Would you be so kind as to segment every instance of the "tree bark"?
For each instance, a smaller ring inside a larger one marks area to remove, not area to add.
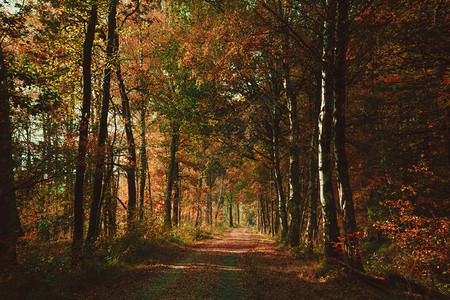
[[[230,202],[229,207],[229,220],[230,220],[229,222],[230,228],[234,227],[233,224],[233,216],[232,209],[233,211],[232,206],[233,208],[232,202]]]
[[[114,155],[111,149],[109,156],[109,165],[107,168],[105,179],[104,181],[102,197],[105,202],[104,208],[105,222],[105,229],[107,235],[111,237],[115,235],[116,231],[116,214],[117,202],[115,199],[116,194],[114,192],[114,187],[112,186],[112,182],[114,179]]]
[[[258,231],[261,232],[262,232],[262,225],[261,208],[260,201],[257,201],[257,223]]]
[[[312,252],[314,247],[314,240],[318,230],[317,226],[317,222],[318,196],[318,157],[317,158],[318,153],[317,149],[318,143],[318,130],[316,125],[313,131],[313,135],[311,143],[310,163],[309,184],[309,207],[307,237],[307,243],[308,251]]]
[[[72,264],[76,266],[82,257],[83,237],[84,209],[83,210],[84,194],[84,178],[86,167],[85,157],[86,157],[88,138],[88,132],[90,112],[92,88],[91,77],[92,50],[95,34],[95,28],[97,21],[97,14],[98,6],[97,2],[92,2],[94,3],[91,7],[89,19],[83,49],[83,100],[80,124],[79,133],[79,140],[77,157],[76,174],[74,193],[74,221],[72,247]]]
[[[272,234],[272,227],[271,210],[271,203],[270,199],[266,199],[265,202],[266,202],[265,206],[266,212],[266,221],[267,227],[269,231],[269,234]]]
[[[265,218],[264,201],[263,196],[261,193],[259,202],[260,218],[260,225],[261,229],[260,231],[265,233],[266,231]]]
[[[309,188],[309,211],[308,218],[307,241],[307,248],[310,253],[313,253],[314,241],[317,235],[318,227],[318,218],[317,213],[319,198],[318,178],[319,174],[318,165],[318,119],[321,102],[321,74],[320,70],[316,76],[316,89],[312,104],[311,115],[311,122],[313,125],[313,130],[311,139],[310,158]]]
[[[164,208],[165,206],[165,216],[164,220],[165,224],[169,228],[171,228],[171,216],[172,202],[171,204],[173,185],[175,180],[176,154],[178,149],[179,135],[179,129],[178,125],[173,124],[172,127],[171,145],[170,152],[170,159],[168,171],[165,203]]]
[[[240,205],[238,201],[236,204],[236,209],[237,223],[239,226],[240,222]]]
[[[141,160],[140,163],[140,182],[139,193],[140,191],[139,200],[139,215],[141,221],[144,217],[145,207],[144,209],[145,201],[145,193],[146,181],[148,165],[147,161],[146,144],[146,109],[144,104],[141,110],[141,119],[140,136],[141,140],[140,155]]]
[[[290,178],[289,183],[290,187],[289,196],[289,205],[290,221],[288,235],[288,241],[290,245],[294,247],[299,245],[300,239],[300,216],[301,194],[299,166],[299,150],[297,142],[297,136],[296,132],[298,123],[297,118],[297,98],[293,90],[291,79],[290,68],[288,61],[283,61],[282,66],[283,85],[285,93],[289,114],[289,170]],[[289,51],[289,31],[286,29],[284,40],[284,47],[285,51]]]
[[[335,28],[336,0],[327,0],[327,14],[325,22],[325,28],[323,40],[324,49],[323,54],[322,88],[321,105],[321,109],[318,122],[319,136],[319,158],[318,163],[319,169],[320,197],[322,205],[323,215],[324,241],[325,254],[327,258],[338,258],[339,250],[334,246],[338,241],[339,232],[337,220],[336,207],[333,190],[332,177],[331,147],[332,133],[332,118],[334,99],[334,80],[332,71],[334,66]]]
[[[207,191],[206,210],[206,221],[208,225],[212,226],[213,222],[212,217],[212,195],[213,183],[213,179],[212,170],[208,169],[210,170],[207,170],[207,179],[206,177],[207,183]]]
[[[359,256],[356,250],[358,243],[355,233],[357,232],[352,191],[351,190],[348,168],[348,164],[345,147],[346,142],[345,137],[345,109],[347,85],[346,82],[346,57],[348,48],[349,36],[349,21],[348,17],[349,11],[349,0],[338,0],[337,46],[335,51],[337,52],[335,73],[336,95],[334,115],[334,148],[339,201],[342,212],[344,230],[346,235],[344,241],[344,247],[349,264],[353,267],[362,270],[362,264]]]
[[[148,180],[147,188],[148,194],[148,198],[149,204],[150,214],[153,214],[153,203],[152,199],[151,184],[151,176],[147,163],[147,169],[146,169]]]
[[[219,214],[223,206],[224,199],[223,195],[224,183],[224,175],[222,175],[221,180],[221,182],[219,192],[218,202],[216,211],[215,216],[215,223],[217,226],[217,222]]]
[[[174,180],[174,187],[173,208],[173,213],[172,220],[174,225],[178,227],[179,221],[179,211],[180,191],[180,183],[179,168],[179,164],[178,160],[175,164],[175,168],[174,173],[175,171]]]
[[[279,203],[279,199],[277,198],[275,198],[274,205],[274,235],[277,235],[280,229],[280,220]]]
[[[128,154],[128,165],[126,169],[127,176],[128,190],[128,196],[127,219],[129,228],[133,227],[135,220],[137,200],[136,185],[136,149],[134,137],[132,129],[132,124],[130,108],[130,102],[126,90],[125,84],[123,79],[119,60],[117,62],[116,71],[116,75],[118,80],[120,93],[122,102],[122,115],[124,120],[125,126],[125,130],[127,142]],[[119,50],[119,39],[116,34],[116,49]]]
[[[200,201],[202,197],[202,193],[203,179],[201,176],[199,179],[199,194],[197,200],[196,218],[195,225],[196,227],[200,225],[201,225],[201,218],[200,213],[201,215]]]
[[[275,227],[274,210],[274,200],[271,200],[270,203],[270,210],[271,226],[271,234],[273,238],[275,235],[275,231],[276,231]],[[273,199],[272,197],[271,199]]]
[[[16,200],[14,176],[14,162],[12,156],[12,134],[10,116],[9,87],[8,72],[6,66],[3,50],[0,44],[0,146],[0,237],[0,270],[16,264],[17,263],[16,248],[16,240],[22,233],[17,209]]]
[[[279,127],[281,119],[281,113],[280,108],[276,105],[274,105],[273,110],[273,124],[272,131],[273,129],[272,140],[272,155],[274,171],[275,179],[275,184],[278,201],[279,209],[279,213],[281,229],[281,240],[286,242],[288,227],[286,207],[286,199],[283,187],[282,179],[282,175],[280,166],[279,147],[279,139],[280,131]]]
[[[105,147],[108,130],[108,126],[107,122],[109,109],[111,81],[112,64],[115,52],[114,45],[115,47],[116,13],[117,0],[112,0],[110,4],[108,19],[108,30],[106,52],[106,66],[104,71],[103,84],[102,104],[96,153],[96,159],[94,175],[93,193],[89,221],[89,226],[86,239],[86,246],[88,247],[96,240],[100,233],[100,226],[99,222],[102,203],[101,201],[102,195],[102,189],[104,170],[105,167],[106,151]]]

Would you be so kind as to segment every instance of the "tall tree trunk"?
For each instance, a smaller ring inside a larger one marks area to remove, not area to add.
[[[300,182],[299,163],[299,151],[296,132],[298,123],[297,118],[297,98],[293,90],[291,78],[289,62],[283,60],[282,67],[283,83],[289,114],[289,170],[290,178],[289,183],[290,187],[289,196],[289,206],[290,220],[288,236],[288,241],[290,245],[294,247],[299,245],[300,239],[300,216],[301,194]],[[289,31],[286,29],[284,36],[284,48],[287,52],[290,47]]]
[[[147,163],[147,169],[146,169],[148,180],[147,188],[148,194],[148,198],[149,204],[150,214],[153,214],[153,203],[152,199],[151,184],[151,176]]]
[[[202,191],[203,181],[203,177],[200,177],[199,180],[199,194],[197,200],[196,218],[195,225],[196,227],[200,225],[201,225],[201,215],[200,217],[201,212],[200,201],[202,197]]]
[[[231,229],[233,226],[233,215],[232,211],[233,211],[232,199],[231,198],[229,205],[229,224]]]
[[[334,197],[332,179],[331,145],[332,135],[332,120],[334,97],[334,80],[332,71],[334,67],[335,28],[336,0],[327,0],[327,15],[325,23],[325,29],[323,41],[324,45],[323,59],[322,86],[321,109],[318,122],[319,126],[319,159],[318,163],[319,169],[320,195],[323,213],[324,242],[325,252],[326,258],[338,258],[339,251],[333,245],[338,242],[339,231],[338,226],[335,201]]]
[[[240,222],[240,205],[238,201],[236,204],[236,209],[237,223],[239,226]]]
[[[351,192],[348,168],[348,164],[345,147],[345,112],[346,92],[347,88],[346,83],[346,57],[348,48],[349,36],[349,21],[348,17],[349,11],[349,0],[338,0],[337,46],[335,51],[337,52],[335,73],[336,95],[334,117],[334,147],[339,201],[343,216],[343,225],[346,236],[344,240],[344,248],[348,258],[350,265],[358,269],[362,270],[362,265],[361,260],[356,250],[358,241],[354,234],[357,232],[352,190]]]
[[[111,220],[110,229],[112,236],[115,236],[117,231],[117,215],[118,199],[119,185],[120,179],[121,173],[120,175],[120,170],[118,170],[115,181],[114,178],[111,185],[112,202],[111,209]]]
[[[447,144],[446,142],[447,150],[447,154],[448,166],[450,169],[450,106],[447,106],[446,120],[445,122],[446,134],[446,138]]]
[[[261,194],[260,197],[260,201],[261,219],[261,224],[262,232],[266,233],[267,229],[267,221],[266,214],[267,212],[265,202],[266,202],[263,196],[263,194]]]
[[[107,167],[106,177],[105,177],[102,196],[106,200],[105,209],[107,210],[108,222],[108,236],[110,237],[115,236],[117,228],[116,224],[117,206],[118,184],[120,177],[120,170],[117,170],[117,182],[115,179],[114,174],[115,166],[114,162],[115,158],[114,153],[114,146],[116,142],[117,138],[117,123],[116,118],[117,114],[114,112],[114,128],[113,139],[110,146],[108,155],[109,163]]]
[[[281,119],[281,113],[280,108],[276,105],[274,105],[273,110],[273,124],[272,131],[273,129],[272,140],[272,155],[274,171],[275,179],[275,184],[279,207],[279,213],[281,229],[281,240],[286,241],[288,229],[287,215],[286,208],[286,199],[283,187],[282,179],[282,175],[280,166],[279,147],[279,139],[280,131],[279,127]]]
[[[120,93],[122,102],[122,113],[125,125],[125,130],[127,142],[128,154],[128,165],[126,169],[127,176],[128,190],[128,201],[127,216],[128,226],[132,227],[135,220],[137,200],[136,185],[136,149],[134,137],[132,129],[132,124],[130,108],[130,104],[122,74],[120,65],[120,61],[117,61],[116,71],[116,75],[118,80]],[[116,34],[116,49],[119,50],[119,39]]]
[[[316,90],[313,99],[313,103],[311,111],[311,124],[313,124],[313,130],[311,139],[310,158],[309,187],[309,212],[308,216],[307,239],[307,248],[309,252],[313,253],[314,241],[317,235],[318,227],[318,218],[317,213],[319,198],[318,178],[319,174],[318,165],[318,120],[321,102],[321,84],[322,80],[320,70],[316,76]]]
[[[276,183],[274,177],[274,169],[273,166],[271,170],[270,183],[270,196],[272,200],[271,210],[272,212],[272,226],[273,224],[272,236],[275,236],[279,231],[280,223],[279,208],[278,210],[279,205],[279,201],[277,193]],[[273,161],[273,152],[271,149],[270,153],[272,161]],[[271,194],[275,189],[275,197]],[[274,188],[272,188],[272,181],[274,184]]]
[[[164,219],[165,225],[171,228],[171,216],[172,202],[171,204],[173,185],[175,180],[175,176],[176,154],[178,149],[179,135],[179,129],[178,125],[173,124],[172,127],[171,145],[170,152],[170,159],[168,171],[165,203],[164,208],[165,206],[165,215]]]
[[[146,108],[144,104],[141,110],[141,117],[140,136],[141,140],[140,151],[140,159],[141,157],[140,166],[140,184],[139,193],[140,191],[139,200],[139,214],[140,220],[143,220],[145,208],[144,209],[145,201],[145,193],[146,181],[148,165],[147,161],[146,144]]]
[[[224,199],[223,195],[224,183],[224,175],[222,175],[221,179],[221,183],[220,185],[218,201],[215,216],[215,223],[217,226],[217,222],[219,214],[223,206]]]
[[[274,205],[274,234],[277,235],[280,229],[280,220],[279,203],[279,199],[277,198],[275,198]]]
[[[207,179],[206,177],[207,183],[207,193],[206,212],[206,220],[208,225],[212,226],[213,224],[213,205],[212,192],[214,184],[214,179],[215,181],[212,171],[209,169],[207,169]]]
[[[213,207],[212,202],[212,195],[210,187],[208,190],[207,197],[206,215],[207,223],[208,225],[212,226],[213,222],[212,217],[212,211]]]
[[[271,229],[272,237],[276,236],[275,235],[275,231],[276,231],[275,227],[274,210],[274,202],[275,202],[272,197],[270,203],[270,211],[271,225]]]
[[[213,224],[212,223],[212,217],[210,213],[212,210],[212,203],[211,192],[211,188],[208,183],[206,199],[206,223],[209,225]],[[209,181],[208,177],[207,179],[207,183]]]
[[[11,130],[8,73],[4,58],[4,54],[0,43],[0,146],[0,237],[0,270],[17,263],[16,250],[16,240],[22,233],[17,209],[14,178],[14,162],[12,156],[12,132]]]
[[[115,219],[116,207],[117,207],[115,198],[113,193],[112,182],[114,178],[114,154],[111,148],[109,155],[109,165],[108,165],[104,181],[102,196],[103,201],[105,201],[104,209],[105,221],[105,229],[107,235],[111,237],[115,234]]]
[[[93,193],[89,221],[89,225],[86,240],[86,245],[89,250],[91,244],[96,240],[100,233],[100,226],[99,222],[102,203],[101,204],[102,191],[103,175],[105,166],[106,152],[105,146],[108,130],[108,123],[107,125],[110,98],[111,76],[113,61],[115,52],[114,45],[115,47],[116,13],[117,0],[112,0],[110,4],[108,19],[108,30],[106,52],[106,66],[104,71],[103,84],[102,104],[96,153],[96,159],[94,175]]]
[[[174,173],[175,171],[174,180],[174,187],[173,208],[173,213],[172,220],[174,225],[178,227],[179,219],[179,211],[180,191],[180,183],[179,168],[179,164],[178,160],[175,164],[175,168]]]
[[[95,35],[95,28],[97,21],[97,2],[92,2],[94,3],[91,7],[89,19],[83,49],[83,100],[80,124],[79,133],[79,139],[77,159],[76,170],[76,175],[74,191],[74,222],[72,246],[72,264],[77,264],[80,260],[82,256],[83,236],[84,210],[83,211],[84,193],[84,178],[86,167],[85,157],[86,157],[88,138],[88,132],[92,89],[91,76],[92,48]]]
[[[266,221],[267,227],[269,231],[270,235],[272,232],[272,223],[271,214],[270,216],[271,211],[270,209],[271,203],[270,199],[266,199],[265,202],[265,208],[266,214],[265,212],[266,217]]]
[[[257,227],[259,232],[262,232],[262,227],[261,206],[260,201],[259,200],[257,203]]]
[[[309,217],[308,215],[309,211],[306,207],[310,204],[308,195],[309,193],[309,183],[305,180],[301,185],[301,197],[302,201],[300,209],[300,221],[301,219],[300,228],[300,232],[302,233],[307,231],[303,229],[306,221],[306,225],[307,224]],[[303,167],[301,173],[301,178],[308,178],[307,172]]]
[[[309,200],[307,236],[307,243],[308,251],[312,252],[314,247],[314,240],[318,230],[317,223],[318,195],[318,153],[317,149],[318,145],[318,130],[316,125],[313,130],[313,136],[311,140],[309,180]]]

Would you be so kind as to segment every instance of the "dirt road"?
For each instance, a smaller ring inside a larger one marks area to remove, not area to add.
[[[224,239],[214,240],[193,247],[192,251],[186,252],[185,256],[174,263],[147,264],[132,272],[127,277],[125,281],[118,281],[116,285],[104,287],[91,294],[86,298],[101,299],[364,299],[386,299],[386,295],[379,295],[380,291],[368,286],[354,278],[343,276],[338,276],[334,278],[322,278],[310,270],[318,263],[295,259],[290,255],[284,254],[268,239],[253,233],[253,228],[246,227],[227,230]]]

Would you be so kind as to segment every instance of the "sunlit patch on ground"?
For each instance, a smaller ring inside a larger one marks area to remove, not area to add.
[[[317,261],[298,259],[276,246],[274,241],[262,235],[254,234],[252,228],[238,228],[229,230],[223,238],[195,244],[190,251],[181,252],[182,256],[158,262],[150,262],[135,269],[134,273],[124,280],[117,281],[116,285],[96,291],[88,295],[83,295],[83,299],[267,299],[392,299],[391,294],[387,294],[366,284],[354,277],[337,273],[325,276],[316,275],[320,265]]]
[[[186,269],[191,271],[196,270],[200,271],[210,269],[220,270],[231,271],[243,271],[243,269],[235,267],[226,266],[215,264],[208,263],[204,263],[196,262],[198,263],[182,264],[159,264],[141,267],[141,268],[146,269],[156,269],[160,268],[167,269]]]

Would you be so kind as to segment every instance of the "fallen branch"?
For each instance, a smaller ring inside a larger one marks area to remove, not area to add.
[[[122,205],[125,210],[127,210],[127,208],[125,204],[123,202],[119,197],[115,197],[118,202]]]
[[[368,274],[356,269],[355,268],[340,260],[336,260],[337,264],[364,281],[370,285],[381,290],[385,290],[387,286],[388,287],[396,287],[402,290],[430,297],[433,299],[448,299],[445,295],[421,285],[414,282],[403,277],[399,275],[390,275],[386,278],[381,277]]]

